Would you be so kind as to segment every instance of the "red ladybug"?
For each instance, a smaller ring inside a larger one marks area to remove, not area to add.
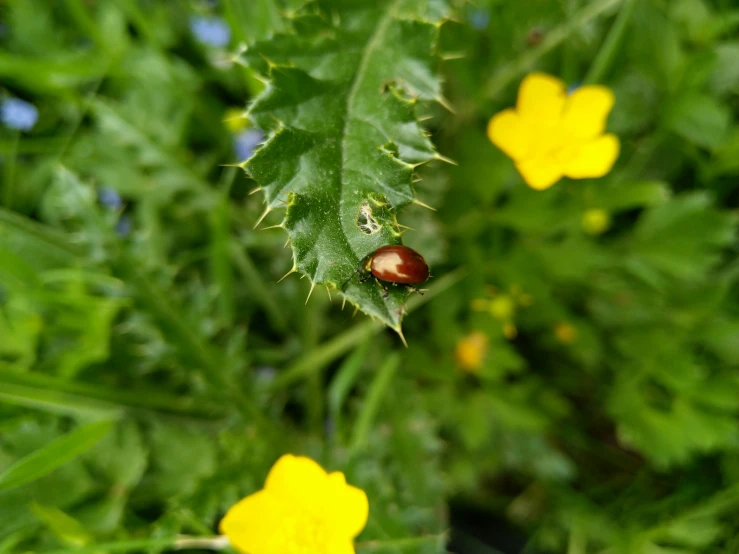
[[[421,284],[429,278],[429,267],[423,257],[416,251],[406,246],[400,245],[388,245],[379,248],[363,259],[357,271],[358,274],[363,275],[359,282],[364,282],[373,277],[378,280],[384,291],[384,298],[389,294],[388,288],[381,282],[411,286],[412,291],[421,292],[412,285]]]

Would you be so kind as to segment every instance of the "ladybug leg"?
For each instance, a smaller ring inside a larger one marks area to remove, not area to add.
[[[368,273],[368,274],[360,278],[358,282],[361,283],[362,283],[366,282],[372,278],[372,274],[370,273]]]
[[[376,278],[375,279],[376,283],[382,288],[383,292],[382,297],[383,299],[387,299],[389,295],[389,290],[387,287],[383,285],[381,281]]]
[[[420,294],[422,297],[424,294],[424,292],[416,287],[412,286],[409,286],[409,289],[413,292]]]

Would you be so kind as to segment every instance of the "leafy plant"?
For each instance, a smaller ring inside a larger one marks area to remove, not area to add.
[[[292,272],[299,271],[311,279],[311,293],[316,283],[338,291],[359,308],[399,331],[408,291],[393,288],[386,297],[374,282],[360,283],[351,279],[361,260],[382,245],[399,243],[402,231],[396,217],[402,208],[415,200],[413,186],[414,168],[437,157],[427,134],[418,121],[416,102],[442,99],[434,54],[443,4],[435,2],[360,2],[312,3],[290,18],[292,34],[279,34],[270,40],[249,46],[241,59],[256,71],[268,71],[269,83],[246,112],[250,122],[272,133],[263,146],[242,165],[263,191],[267,208],[258,223],[272,210],[286,206],[285,218],[279,226],[287,231],[294,256]]]

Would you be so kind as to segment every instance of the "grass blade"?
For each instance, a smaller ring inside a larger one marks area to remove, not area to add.
[[[0,491],[7,490],[36,480],[47,475],[59,467],[78,457],[90,449],[106,435],[112,429],[114,422],[109,420],[90,423],[78,428],[18,461],[0,475]]]
[[[178,536],[176,537],[169,537],[140,539],[91,545],[81,548],[64,549],[51,551],[45,554],[90,554],[132,552],[138,553],[147,551],[168,549],[179,550],[223,550],[229,547],[230,543],[225,536],[203,537]]]
[[[8,372],[0,372],[0,401],[26,406],[64,415],[94,415],[103,416],[117,413],[124,409],[136,409],[189,417],[210,419],[222,416],[225,412],[223,404],[192,396],[181,397],[146,388],[125,389],[60,379],[51,376],[31,373]]]
[[[328,403],[329,413],[334,422],[338,435],[342,437],[342,424],[341,409],[350,390],[358,378],[363,363],[366,357],[369,342],[366,337],[365,339],[342,364],[331,383],[328,392]]]
[[[57,390],[42,388],[32,387],[4,382],[4,379],[0,379],[1,386],[0,391],[0,403],[3,403],[35,409],[58,415],[80,418],[86,418],[105,419],[119,416],[119,411],[115,406],[106,402],[84,398]]]
[[[613,25],[592,64],[583,82],[585,84],[597,83],[601,81],[611,66],[623,41],[636,4],[636,0],[625,0]]]
[[[393,352],[387,358],[378,372],[371,385],[363,406],[353,430],[353,434],[349,450],[352,455],[354,454],[365,445],[373,423],[381,406],[382,401],[400,363],[400,358],[397,352]]]

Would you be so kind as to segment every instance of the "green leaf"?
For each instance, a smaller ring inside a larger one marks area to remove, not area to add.
[[[35,503],[31,505],[31,509],[35,516],[43,522],[62,542],[71,546],[79,547],[90,543],[92,539],[87,529],[77,520],[58,508]]]
[[[81,427],[25,457],[0,474],[0,491],[7,490],[23,484],[28,483],[47,475],[59,467],[76,458],[90,449],[110,431],[113,425],[113,421],[99,421]]]
[[[720,145],[728,130],[731,120],[730,110],[711,96],[693,93],[688,93],[681,96],[668,107],[666,114],[666,123],[668,127],[679,135],[698,146],[709,149],[713,149]]]
[[[647,269],[658,269],[663,273],[678,279],[693,280],[705,275],[721,258],[721,249],[729,247],[734,241],[738,220],[735,214],[717,209],[713,206],[710,196],[702,193],[692,193],[678,196],[669,202],[654,207],[645,212],[639,220],[630,241],[630,253],[633,259],[643,263]]]
[[[283,34],[256,44],[244,53],[242,61],[254,69],[269,72],[269,85],[250,107],[249,118],[259,127],[272,133],[262,148],[243,165],[248,174],[259,183],[266,197],[266,214],[282,206],[288,206],[281,226],[288,232],[295,262],[292,269],[308,276],[311,282],[340,290],[347,281],[345,297],[361,309],[399,331],[408,293],[403,287],[392,288],[387,299],[376,282],[358,283],[353,277],[362,259],[382,245],[400,243],[401,232],[396,219],[399,210],[415,200],[412,182],[415,165],[437,158],[426,132],[418,125],[415,102],[442,99],[433,54],[440,24],[427,18],[438,18],[438,2],[385,1],[315,2],[290,20],[295,34]]]

